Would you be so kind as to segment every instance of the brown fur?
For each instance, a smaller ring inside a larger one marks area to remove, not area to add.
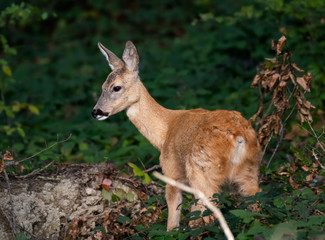
[[[227,182],[232,182],[239,186],[239,193],[243,196],[254,195],[258,190],[258,162],[260,154],[260,147],[255,132],[249,123],[239,112],[223,110],[208,111],[203,109],[185,110],[169,110],[158,104],[150,95],[140,80],[137,69],[139,59],[135,46],[129,41],[123,54],[126,67],[122,67],[116,56],[100,44],[101,50],[114,68],[113,75],[103,86],[103,92],[94,109],[103,111],[109,116],[126,109],[128,117],[144,136],[161,152],[160,159],[160,164],[165,175],[180,182],[186,183],[195,188],[200,190],[209,197],[219,192],[222,185]],[[179,205],[182,201],[181,190],[167,184],[166,189],[166,198],[168,206],[168,220],[167,229],[171,230],[179,225],[180,211]],[[111,92],[112,86],[122,86],[123,91],[119,93]],[[205,209],[200,203],[193,206],[192,210],[198,210],[202,211]],[[205,222],[209,222],[210,218],[204,218]]]

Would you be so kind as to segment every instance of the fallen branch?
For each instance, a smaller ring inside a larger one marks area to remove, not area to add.
[[[211,210],[219,221],[222,228],[228,240],[234,240],[234,236],[229,228],[227,223],[221,211],[212,203],[209,200],[200,190],[198,190],[176,181],[161,174],[157,172],[153,172],[153,175],[159,179],[163,181],[184,191],[197,195],[202,202]]]

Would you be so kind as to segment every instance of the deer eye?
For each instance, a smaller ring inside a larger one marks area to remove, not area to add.
[[[113,91],[116,92],[120,91],[121,89],[121,87],[119,86],[115,86],[114,88],[113,86]]]

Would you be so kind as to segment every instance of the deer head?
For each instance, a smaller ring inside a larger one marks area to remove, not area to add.
[[[108,117],[126,109],[139,100],[140,95],[139,94],[138,87],[140,80],[138,74],[138,70],[139,58],[137,50],[134,44],[130,40],[126,44],[122,57],[123,60],[119,59],[115,54],[106,48],[100,43],[98,43],[98,46],[103,55],[105,56],[112,71],[108,76],[106,80],[102,86],[102,92],[100,97],[92,112],[92,116],[98,120],[104,120],[108,118]]]

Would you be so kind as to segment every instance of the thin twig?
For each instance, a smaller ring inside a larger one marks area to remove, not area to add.
[[[22,226],[18,224],[19,225],[17,225],[20,230],[21,231],[26,233],[32,237],[32,239],[36,240],[40,240],[41,239],[36,236],[36,235],[29,231],[25,228]]]
[[[214,205],[209,200],[200,190],[198,190],[176,181],[161,174],[157,172],[153,172],[153,175],[159,179],[163,181],[184,191],[197,195],[202,202],[212,211],[219,221],[222,228],[228,240],[234,240],[234,237],[221,211]]]
[[[44,167],[39,169],[37,169],[25,175],[19,176],[14,176],[17,178],[21,178],[23,179],[39,173],[43,171],[53,164],[54,162],[54,160],[52,161]]]
[[[325,150],[322,142],[319,141],[319,137],[320,139],[319,135],[318,137],[315,131],[311,125],[310,121],[308,120],[307,122],[311,130],[313,135],[316,139],[319,144],[319,145],[324,152],[325,152]]]
[[[50,146],[45,148],[33,155],[24,159],[17,161],[9,161],[5,162],[5,167],[11,166],[15,166],[20,164],[22,162],[30,159],[35,157],[40,154],[52,148],[58,144],[63,143],[67,141],[71,138],[72,134],[70,134],[67,138],[61,141],[58,141],[58,138],[57,141]]]
[[[280,120],[280,127],[281,125],[280,132],[280,137],[278,142],[268,162],[266,167],[268,168],[272,160],[275,155],[275,153],[276,153],[279,146],[282,141],[283,137],[284,127],[283,129],[283,124]]]
[[[143,172],[147,173],[154,170],[160,169],[162,167],[159,165],[154,165],[154,166],[150,168],[143,171]]]
[[[58,144],[63,143],[67,141],[71,138],[72,134],[70,134],[65,140],[59,141],[58,140],[50,146],[44,149],[33,155],[29,157],[18,161],[20,163],[22,162],[30,159],[33,158],[38,155],[45,151],[49,150],[50,149]]]
[[[325,168],[320,162],[313,148],[312,150],[312,154],[314,158],[320,167],[323,169]]]
[[[263,152],[260,157],[259,162],[259,167],[261,164],[263,159],[267,148],[273,136],[274,132],[272,131],[270,136],[269,137],[269,138],[265,146],[264,147]]]

